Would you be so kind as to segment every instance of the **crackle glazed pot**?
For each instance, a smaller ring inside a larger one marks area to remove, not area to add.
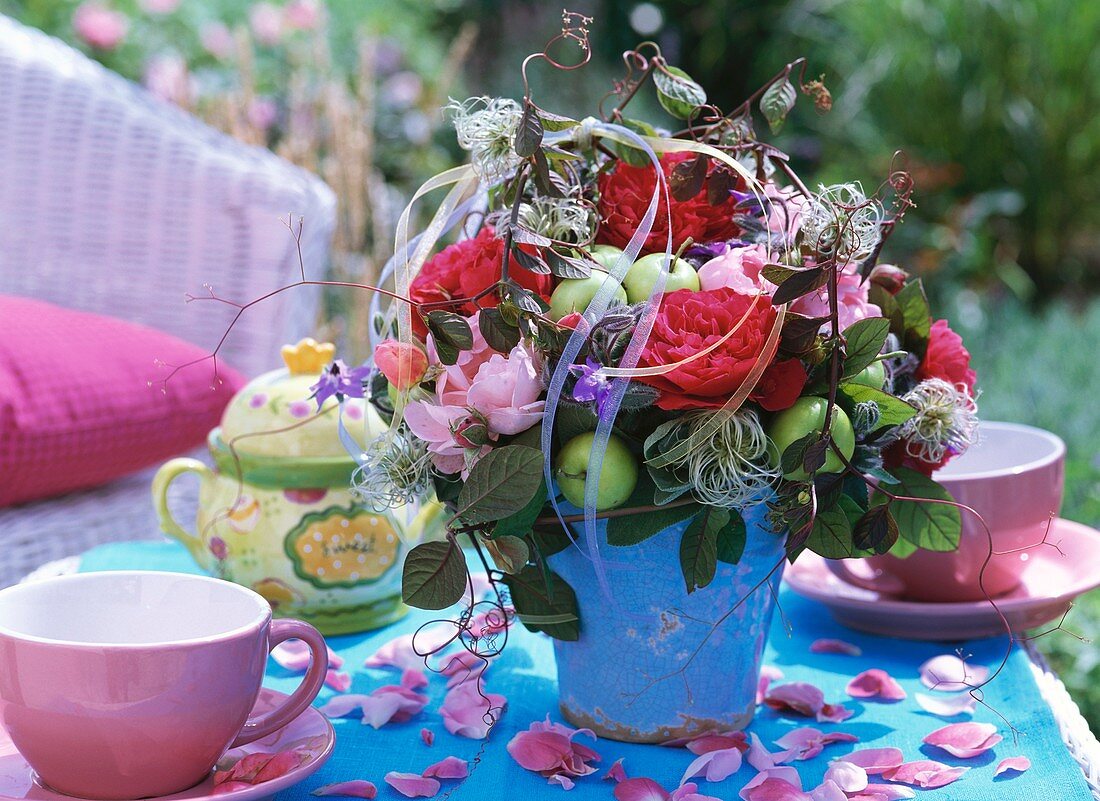
[[[332,358],[332,347],[305,340],[282,350],[287,369],[272,371],[251,381],[228,404],[220,426],[211,432],[207,443],[215,465],[213,469],[194,459],[175,459],[162,466],[153,480],[153,495],[162,531],[184,544],[199,565],[212,574],[253,589],[270,602],[277,616],[304,619],[329,636],[378,628],[400,618],[408,611],[401,601],[401,570],[407,548],[419,539],[436,515],[437,507],[401,508],[378,514],[357,503],[349,488],[356,464],[340,442],[336,399],[328,399],[318,414],[309,389]],[[173,519],[166,500],[170,482],[186,473],[200,477],[199,508],[193,533]],[[345,429],[359,440],[381,431],[382,424],[373,409],[362,400],[347,399],[343,410]]]
[[[766,509],[762,504],[746,513],[747,542],[738,566],[719,562],[713,583],[688,595],[679,564],[679,541],[690,520],[670,527],[639,544],[620,548],[606,545],[605,520],[598,523],[611,600],[602,591],[587,552],[572,546],[549,558],[551,566],[576,592],[582,626],[578,642],[555,641],[561,713],[575,726],[590,728],[603,738],[654,744],[710,730],[742,730],[753,718],[760,667],[782,569],[773,569],[784,557],[784,536],[770,531],[763,519]]]

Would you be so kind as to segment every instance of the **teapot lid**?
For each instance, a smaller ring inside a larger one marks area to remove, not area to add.
[[[295,345],[283,346],[281,353],[286,366],[261,375],[251,381],[232,398],[224,412],[220,428],[212,438],[244,455],[274,457],[341,457],[353,461],[341,441],[339,430],[342,415],[344,429],[361,445],[386,428],[377,413],[364,399],[346,398],[341,407],[335,398],[328,398],[320,406],[312,399],[313,388],[336,353],[333,343],[319,343],[307,337]]]

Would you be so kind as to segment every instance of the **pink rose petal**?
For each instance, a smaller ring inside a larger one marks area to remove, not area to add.
[[[769,687],[772,682],[785,678],[783,672],[778,668],[768,665],[762,665],[757,687],[756,702],[758,705],[763,703]]]
[[[896,801],[913,798],[917,795],[911,788],[900,785],[892,785],[869,783],[862,796],[853,796],[850,801],[884,801]]]
[[[771,708],[781,712],[792,712],[806,716],[811,717],[818,713],[825,705],[823,692],[814,685],[803,682],[792,682],[769,688],[764,698],[764,704]]]
[[[384,775],[385,782],[402,795],[410,798],[425,797],[434,797],[439,791],[441,786],[439,781],[433,778],[419,776],[415,774],[396,772],[392,771]]]
[[[564,775],[574,778],[595,773],[598,768],[587,763],[600,761],[600,755],[583,744],[575,742],[575,738],[582,734],[595,738],[594,733],[587,729],[576,730],[550,721],[548,716],[545,722],[536,721],[525,731],[518,732],[507,745],[507,751],[520,766],[552,780],[555,775]]]
[[[870,669],[859,674],[848,683],[846,690],[851,697],[864,699],[879,698],[889,701],[897,701],[904,700],[907,696],[905,691],[896,680],[885,671],[880,669]]]
[[[1029,758],[1022,756],[1010,757],[1004,759],[997,765],[994,775],[998,776],[1008,771],[1013,771],[1017,773],[1021,773],[1027,771],[1032,766]]]
[[[816,716],[817,722],[825,722],[840,723],[850,718],[854,714],[853,710],[846,707],[841,704],[825,704]]]
[[[350,688],[352,680],[350,674],[329,669],[326,673],[324,684],[337,692],[342,693],[347,692]]]
[[[964,767],[953,768],[933,760],[919,760],[912,762],[904,763],[899,766],[883,772],[883,778],[887,780],[920,787],[924,789],[933,789],[945,786],[959,779],[970,768]]]
[[[809,652],[817,654],[836,654],[852,656],[858,656],[862,655],[862,651],[860,647],[842,640],[836,639],[817,639],[809,646]]]
[[[817,787],[810,791],[810,795],[813,801],[849,801],[848,795],[832,780],[826,779]]]
[[[214,787],[211,795],[216,796],[249,789],[253,786],[250,783],[238,781],[229,781]]]
[[[712,751],[725,750],[732,748],[736,748],[743,752],[748,751],[749,745],[745,733],[741,731],[724,734],[706,734],[686,742],[686,748],[694,754],[699,755]]]
[[[904,756],[900,749],[891,747],[873,748],[855,751],[843,757],[845,761],[863,768],[867,774],[872,775],[882,774],[889,770],[895,769],[903,764]]]
[[[776,767],[779,762],[786,758],[786,753],[772,753],[766,748],[755,733],[750,735],[750,745],[746,755],[746,759],[750,765],[758,771],[766,771]]]
[[[408,669],[423,670],[425,663],[424,656],[418,655],[417,650],[421,654],[429,654],[442,647],[453,637],[444,630],[401,635],[387,642],[365,660],[364,665],[372,668],[395,667],[403,671]]]
[[[976,700],[968,693],[962,693],[952,697],[936,698],[917,692],[915,699],[918,705],[925,711],[937,716],[947,718],[973,714],[976,706]]]
[[[861,792],[868,786],[868,774],[862,767],[843,760],[838,760],[831,763],[824,776],[824,781],[831,781],[847,794]]]
[[[441,666],[438,671],[449,678],[447,686],[451,688],[467,681],[476,680],[482,677],[488,668],[490,663],[488,659],[476,655],[464,649],[453,654],[448,654],[442,657]]]
[[[575,786],[575,782],[567,775],[559,773],[556,773],[548,777],[548,784],[557,784],[567,791],[572,790]]]
[[[952,692],[970,689],[985,682],[989,675],[989,669],[979,665],[969,665],[956,655],[947,654],[935,657],[922,664],[919,669],[921,681],[927,688],[939,691]]]
[[[391,722],[405,722],[421,712],[427,704],[428,697],[400,685],[386,685],[373,691],[360,705],[363,715],[363,724],[378,728]]]
[[[311,659],[311,652],[308,645],[300,640],[291,640],[278,644],[270,653],[275,662],[285,669],[295,672],[303,672],[308,669]],[[329,668],[338,669],[343,666],[343,659],[329,648],[328,650]]]
[[[618,783],[628,779],[623,766],[623,758],[619,757],[607,770],[602,777],[603,780],[612,780]]]
[[[433,731],[427,728],[422,728],[420,732],[420,738],[425,745],[430,747],[434,745],[435,735]]]
[[[786,750],[784,761],[812,759],[821,753],[825,745],[832,743],[849,742],[857,742],[859,738],[853,735],[841,732],[834,732],[826,734],[815,728],[809,727],[804,727],[793,730],[773,742]]]
[[[671,795],[652,779],[639,777],[626,779],[617,784],[613,792],[614,798],[618,801],[669,801]]]
[[[502,695],[484,692],[479,681],[462,683],[447,692],[440,710],[445,727],[450,733],[474,739],[482,739],[487,736],[489,730],[503,712],[507,700]]]
[[[372,782],[364,780],[354,780],[330,784],[314,789],[311,794],[315,796],[338,796],[369,799],[374,799],[377,794],[377,788]]]
[[[723,801],[721,799],[711,796],[698,793],[698,788],[696,784],[690,782],[682,785],[672,792],[669,797],[669,801]]]
[[[418,669],[406,669],[402,674],[400,682],[401,686],[411,690],[419,689],[428,686],[428,680],[424,672]]]
[[[332,698],[319,708],[320,712],[330,718],[337,718],[346,716],[356,710],[360,710],[363,702],[367,700],[369,696],[362,694],[343,694]]]
[[[958,758],[967,759],[981,755],[1002,741],[1003,737],[998,734],[995,726],[986,723],[967,722],[947,725],[928,734],[922,742],[939,748]]]
[[[680,781],[681,786],[691,778],[702,776],[709,782],[720,782],[740,769],[742,762],[742,752],[736,748],[730,748],[725,750],[709,751],[699,756],[689,765]]]
[[[422,772],[422,776],[443,779],[462,779],[467,778],[469,774],[468,765],[466,761],[454,756],[449,756],[431,765]]]
[[[798,785],[772,775],[766,771],[759,773],[742,788],[739,794],[744,801],[813,801],[812,796],[803,792]]]

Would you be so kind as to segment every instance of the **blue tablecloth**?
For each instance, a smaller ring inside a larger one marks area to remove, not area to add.
[[[918,791],[918,796],[957,801],[1035,801],[1088,801],[1092,798],[1080,770],[1060,739],[1051,711],[1038,692],[1025,653],[1013,652],[1004,671],[985,689],[987,702],[1020,732],[1017,739],[993,711],[979,707],[973,719],[998,725],[1006,739],[995,748],[977,759],[958,760],[921,744],[921,738],[946,722],[920,710],[912,696],[927,691],[919,683],[917,668],[926,658],[955,651],[956,645],[911,642],[863,635],[839,627],[824,610],[784,589],[779,599],[792,631],[788,634],[778,613],[764,661],[783,670],[785,681],[804,680],[823,688],[827,701],[844,703],[856,714],[842,725],[820,724],[761,710],[751,728],[768,747],[785,732],[804,725],[856,734],[861,740],[855,745],[831,745],[816,759],[795,763],[807,791],[817,785],[830,760],[857,748],[897,746],[909,760],[930,759],[973,768],[957,782],[939,790]],[[558,721],[554,662],[550,640],[518,629],[487,675],[487,690],[507,696],[507,710],[487,744],[451,735],[444,729],[438,710],[445,691],[443,678],[431,678],[429,706],[412,721],[375,730],[353,718],[334,720],[338,743],[331,760],[309,780],[276,796],[278,801],[304,801],[320,785],[353,779],[369,779],[379,786],[378,798],[393,801],[403,797],[381,780],[388,771],[417,773],[449,754],[471,761],[472,776],[449,797],[456,800],[558,798],[565,791],[518,767],[504,748],[515,733],[549,714]],[[177,544],[142,542],[104,545],[85,554],[80,570],[139,569],[200,572]],[[602,756],[602,769],[622,756],[628,776],[648,776],[667,788],[675,788],[693,755],[682,749],[625,744],[602,740],[593,746]],[[346,660],[345,670],[353,672],[351,692],[364,693],[395,680],[394,671],[362,668],[363,661],[389,639],[412,630],[429,617],[415,612],[403,621],[371,634],[330,638],[330,646]],[[900,681],[910,698],[897,704],[854,701],[845,694],[845,685],[856,672],[875,666],[886,670]],[[754,772],[748,765],[720,784],[699,780],[700,792],[732,801]],[[842,638],[863,648],[862,657],[809,654],[809,643],[821,637]],[[596,775],[579,780],[567,800],[612,799],[612,784]],[[974,664],[996,665],[1004,652],[1004,640],[985,640],[966,645]],[[1023,775],[994,777],[994,768],[1001,758],[1027,755],[1034,767]],[[299,679],[271,662],[266,685],[289,693]],[[435,745],[429,748],[420,741],[421,727],[435,731]],[[317,704],[334,695],[326,688]]]

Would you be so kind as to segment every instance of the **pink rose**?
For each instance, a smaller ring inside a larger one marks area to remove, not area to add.
[[[252,32],[259,43],[270,46],[278,43],[282,37],[283,29],[283,18],[279,9],[270,3],[260,2],[253,5],[249,11],[249,21]]]
[[[507,357],[497,353],[481,366],[467,394],[467,404],[486,419],[491,433],[509,435],[517,434],[533,426],[542,418],[544,403],[539,397],[543,389],[538,370],[530,353],[519,343]]]
[[[284,9],[284,18],[288,27],[298,30],[314,30],[318,28],[321,22],[322,10],[320,3],[316,0],[291,0]]]
[[[700,289],[707,291],[727,287],[743,294],[754,294],[762,288],[761,270],[768,263],[766,248],[760,244],[735,248],[706,262],[699,270]]]
[[[430,401],[412,401],[404,408],[404,420],[413,434],[427,443],[432,462],[440,472],[447,474],[466,472],[466,438],[457,436],[465,428],[470,417],[470,411],[462,406],[443,406]],[[483,456],[490,448],[485,445],[477,456]]]
[[[868,283],[862,282],[857,274],[843,271],[838,277],[838,301],[839,323],[842,331],[854,323],[865,318],[882,316],[881,308],[868,302]],[[827,285],[794,301],[790,307],[792,312],[812,317],[828,316],[830,312]],[[828,331],[830,326],[827,322],[821,330]]]
[[[769,232],[774,234],[783,233],[788,241],[792,241],[800,228],[803,207],[806,201],[803,195],[794,187],[780,187],[769,181],[765,187],[765,198],[772,201],[766,205],[767,216],[766,222]]]
[[[247,109],[247,118],[253,127],[261,131],[266,131],[274,124],[278,117],[278,107],[273,99],[266,97],[257,97],[252,100]]]
[[[79,5],[74,13],[72,22],[76,35],[93,48],[104,50],[114,50],[124,39],[129,29],[129,22],[126,16],[94,0]]]
[[[190,105],[191,95],[191,81],[186,62],[176,54],[163,54],[153,58],[146,67],[143,83],[151,93],[162,99],[180,106]]]
[[[429,334],[427,338],[427,350],[430,364],[438,365],[443,371],[436,381],[436,393],[441,405],[466,405],[466,394],[473,382],[481,366],[496,352],[488,345],[480,331],[478,314],[468,318],[473,338],[473,343],[470,349],[459,352],[455,365],[442,365],[436,350],[433,336]]]
[[[218,22],[204,24],[200,30],[200,41],[204,49],[211,55],[218,59],[226,59],[232,54],[235,48],[235,41],[232,33],[225,24]]]

